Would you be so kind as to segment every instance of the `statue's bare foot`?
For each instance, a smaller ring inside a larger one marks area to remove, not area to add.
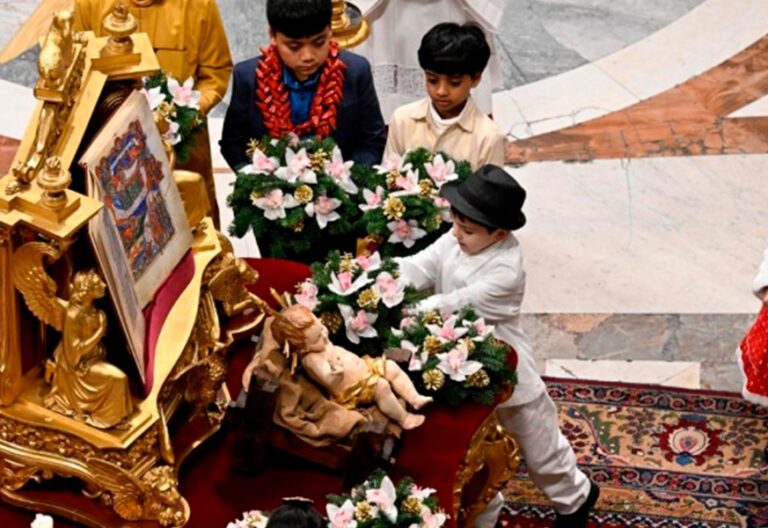
[[[415,410],[419,410],[429,403],[433,402],[433,397],[418,395],[410,403]]]
[[[425,416],[417,414],[408,413],[401,423],[401,425],[404,430],[408,430],[413,429],[423,424],[425,420]]]

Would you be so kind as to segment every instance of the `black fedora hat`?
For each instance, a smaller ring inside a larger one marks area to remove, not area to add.
[[[522,207],[526,197],[526,192],[515,179],[500,167],[493,165],[485,165],[473,173],[463,182],[452,181],[444,184],[440,190],[440,195],[447,199],[455,209],[470,220],[496,228],[515,230],[524,226],[527,221],[522,211]]]

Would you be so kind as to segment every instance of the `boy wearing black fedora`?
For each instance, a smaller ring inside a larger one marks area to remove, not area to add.
[[[528,467],[532,480],[553,502],[557,515],[553,528],[581,528],[586,526],[587,518],[599,495],[599,488],[577,467],[575,453],[559,429],[556,409],[536,369],[531,347],[519,324],[520,309],[524,294],[525,276],[520,246],[512,231],[523,227],[526,221],[522,208],[527,193],[516,180],[498,166],[484,165],[463,183],[449,182],[441,187],[440,194],[450,202],[453,210],[453,229],[420,253],[398,260],[402,279],[419,289],[434,288],[435,294],[420,303],[418,309],[451,312],[471,304],[486,323],[494,325],[494,335],[513,346],[518,354],[518,383],[512,397],[498,407],[497,412],[503,426],[515,435]],[[502,504],[498,495],[478,520],[475,526],[494,526]]]

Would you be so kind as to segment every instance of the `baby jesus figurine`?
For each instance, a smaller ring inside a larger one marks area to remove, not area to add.
[[[272,322],[271,331],[275,339],[282,345],[287,342],[309,377],[328,391],[331,400],[349,409],[374,402],[382,413],[399,424],[404,429],[414,429],[425,421],[424,415],[409,413],[395,395],[402,397],[416,411],[434,399],[419,394],[407,374],[394,362],[385,358],[360,357],[345,349],[334,345],[329,341],[327,329],[307,307],[297,304],[286,309]]]

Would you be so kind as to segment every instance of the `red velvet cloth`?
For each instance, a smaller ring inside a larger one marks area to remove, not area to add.
[[[763,306],[754,324],[741,344],[739,352],[739,363],[745,379],[745,383],[741,393],[745,399],[768,407],[768,308]]]
[[[178,298],[194,276],[195,264],[192,250],[189,250],[166,280],[157,291],[152,301],[143,310],[146,326],[145,349],[145,395],[150,393],[153,384],[155,351],[160,332],[168,314]]]

